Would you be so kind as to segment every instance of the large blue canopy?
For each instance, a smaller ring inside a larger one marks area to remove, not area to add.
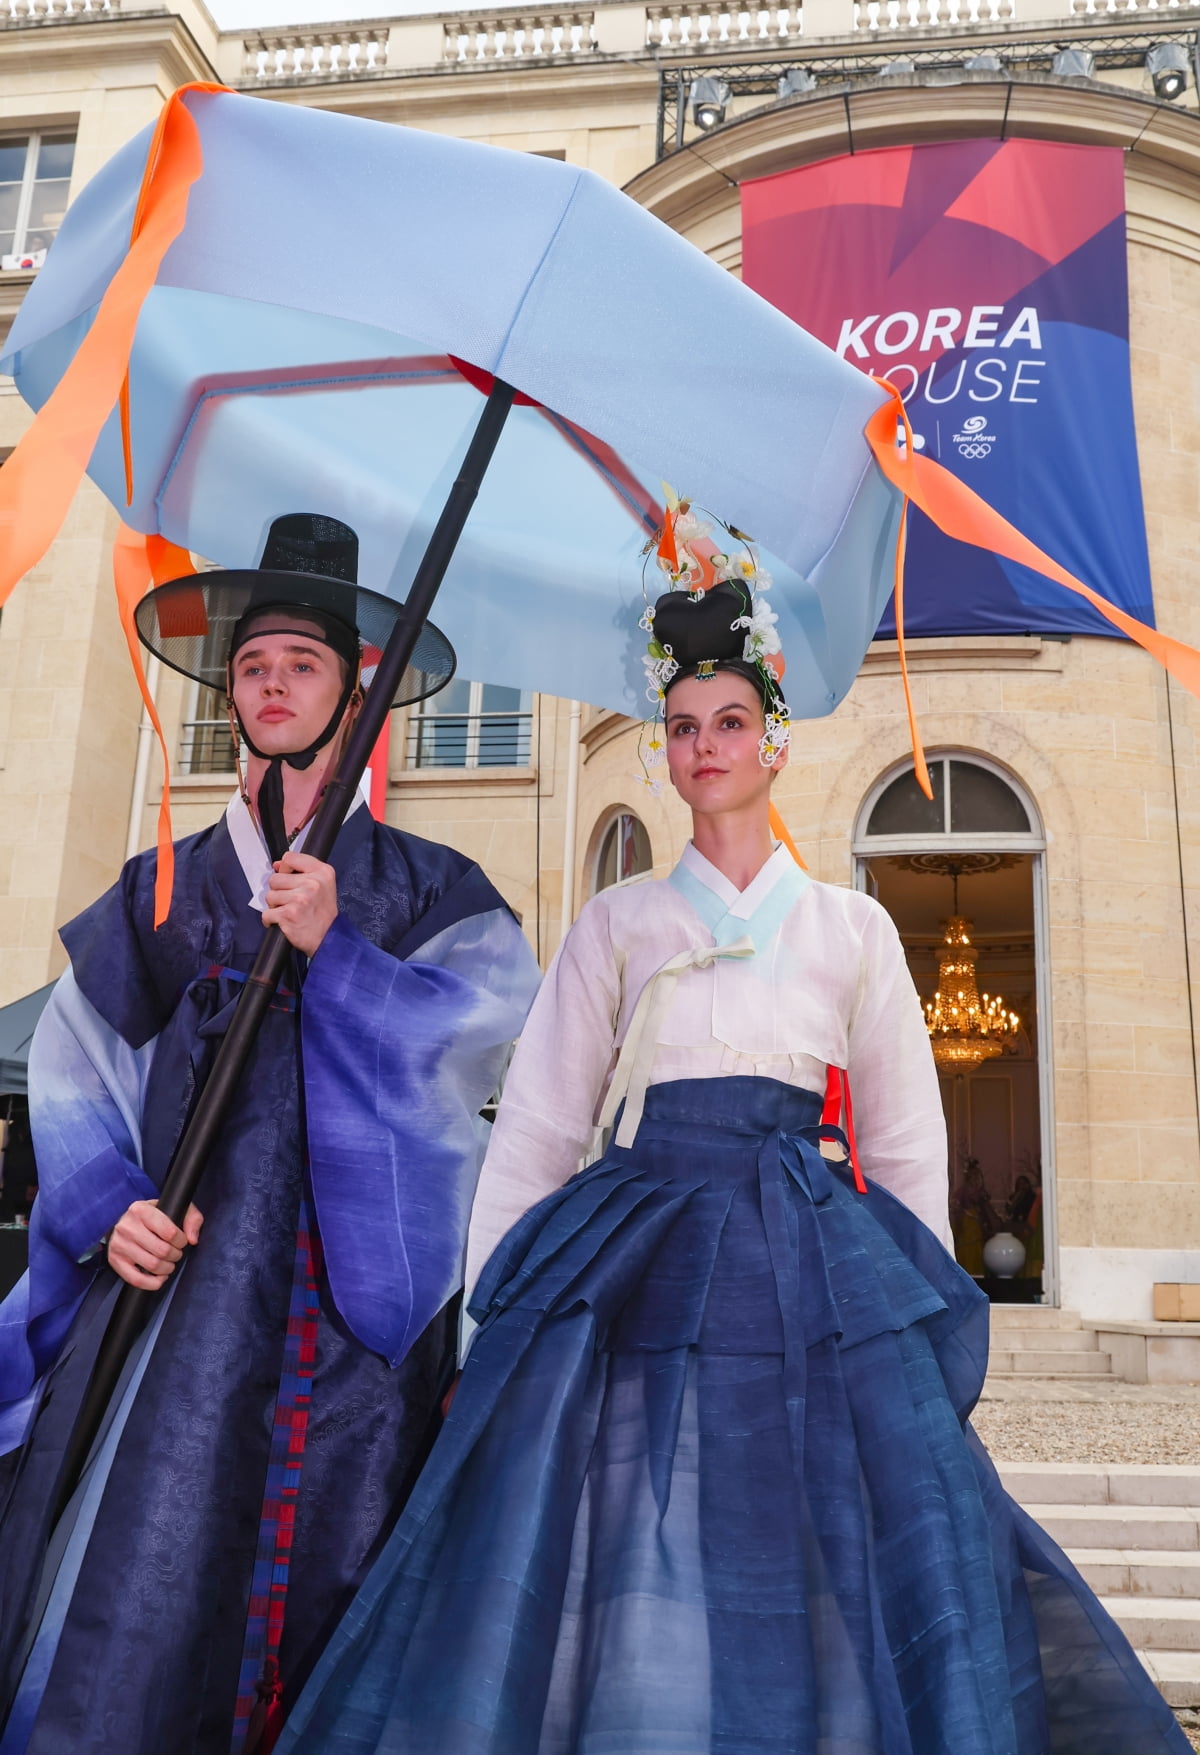
[[[497,374],[533,401],[512,413],[435,611],[467,675],[642,713],[641,551],[660,514],[663,481],[755,536],[772,573],[788,670],[785,688],[796,716],[829,713],[850,686],[888,598],[899,499],[874,464],[862,428],[885,398],[880,389],[624,195],[588,172],[539,157],[233,93],[187,93],[205,157],[186,221],[141,312],[129,375],[135,493],[127,510],[117,414],[104,427],[88,472],[131,524],[229,566],[255,565],[274,517],[307,510],[342,518],[360,533],[362,583],[402,598],[482,406],[479,374]],[[80,194],[17,318],[4,365],[35,409],[58,383],[127,249],[150,133],[125,146]]]

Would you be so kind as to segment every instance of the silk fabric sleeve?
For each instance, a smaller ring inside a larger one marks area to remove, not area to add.
[[[140,1120],[145,1082],[154,1050],[154,1039],[133,1050],[86,1000],[69,969],[58,982],[35,1032],[29,1059],[30,1114],[40,1187],[29,1226],[30,1269],[0,1308],[0,1453],[19,1443],[34,1401],[37,1381],[53,1360],[97,1265],[96,1246],[133,1201],[156,1197],[157,1190],[141,1168]]]
[[[508,909],[495,909],[451,923],[405,961],[379,949],[340,914],[310,964],[301,1013],[307,1131],[314,1196],[330,1286],[337,1308],[359,1340],[395,1365],[460,1284],[467,1225],[486,1129],[478,1111],[495,1089],[509,1044],[521,1028],[538,980],[537,962]]]
[[[619,959],[613,949],[605,910],[593,904],[586,906],[559,949],[531,1011],[505,1081],[503,1099],[493,1127],[471,1217],[466,1272],[468,1294],[496,1244],[523,1213],[574,1175],[592,1142],[596,1114],[615,1055],[615,1041],[621,998]]]
[[[895,927],[883,909],[863,898],[866,911],[862,935],[863,955],[858,997],[850,1022],[848,1067],[859,1151],[865,1173],[907,1205],[949,1249],[953,1247],[949,1224],[946,1132],[937,1076],[921,1008]]]

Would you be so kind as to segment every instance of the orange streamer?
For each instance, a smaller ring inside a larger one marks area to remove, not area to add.
[[[804,870],[808,870],[807,865],[789,832],[781,815],[773,801],[769,807],[769,824],[771,832],[788,850],[798,865]]]
[[[168,747],[156,707],[145,673],[134,617],[135,608],[145,592],[153,586],[195,571],[189,554],[157,535],[145,536],[121,524],[113,547],[113,568],[119,614],[138,686],[158,741],[163,765],[163,783],[158,816],[154,924],[156,930],[168,916],[173,885],[174,859],[170,803],[170,767]]]
[[[869,421],[864,432],[884,476],[946,534],[1042,573],[1088,601],[1108,622],[1146,650],[1191,693],[1200,698],[1200,651],[1140,622],[1089,587],[1045,553],[942,465],[915,452],[902,400],[896,388],[885,380],[877,380],[892,396]],[[896,419],[903,421],[909,441],[902,452],[896,445]]]
[[[89,329],[61,379],[0,472],[0,605],[6,600],[18,580],[43,557],[57,535],[90,460],[103,424],[120,398],[125,382],[140,310],[155,280],[165,254],[184,227],[189,192],[202,171],[202,153],[197,125],[182,100],[188,92],[221,92],[228,88],[206,83],[182,86],[166,103],[148,156],[131,247],[106,290]]]

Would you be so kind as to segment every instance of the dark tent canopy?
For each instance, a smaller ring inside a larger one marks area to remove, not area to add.
[[[27,1094],[28,1051],[33,1032],[55,984],[52,982],[0,1009],[0,1096]]]

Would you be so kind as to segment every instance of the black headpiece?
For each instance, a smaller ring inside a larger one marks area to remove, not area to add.
[[[251,630],[257,633],[293,631],[288,622],[298,618],[322,630],[322,639],[346,661],[347,679],[334,714],[318,738],[304,750],[271,759],[259,793],[259,814],[273,859],[281,857],[287,845],[283,830],[281,763],[304,770],[334,734],[357,687],[369,685],[379,658],[404,605],[357,584],[358,540],[354,531],[338,519],[298,512],[273,521],[257,569],[214,570],[171,581],[146,594],[136,608],[135,619],[141,642],[171,667],[215,690],[230,693],[230,661]],[[430,696],[449,682],[455,670],[455,654],[444,634],[427,622],[391,705],[404,705]],[[261,755],[239,721],[240,735],[254,754]]]

